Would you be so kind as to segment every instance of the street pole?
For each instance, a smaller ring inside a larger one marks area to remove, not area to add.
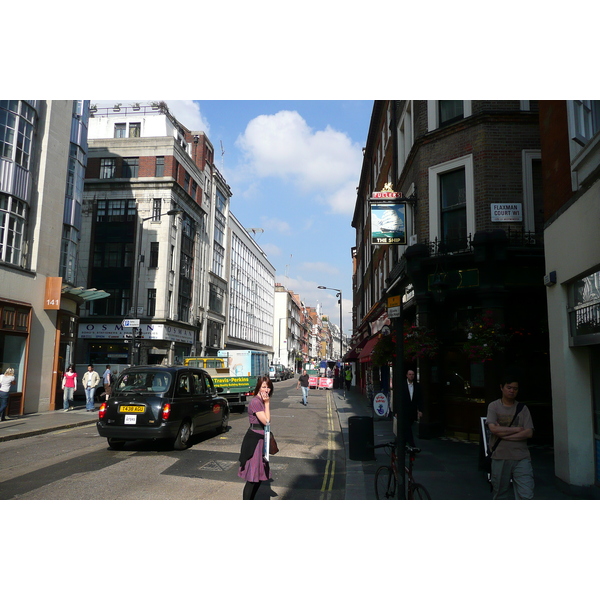
[[[339,294],[335,294],[339,297],[340,315],[340,363],[342,362],[343,358],[343,337],[342,316],[342,293],[343,292],[339,291]]]
[[[396,340],[395,345],[396,360],[394,364],[393,378],[394,400],[394,414],[396,418],[396,427],[397,431],[396,444],[398,483],[397,498],[404,500],[406,499],[405,491],[406,487],[405,482],[405,427],[406,413],[405,408],[407,400],[406,395],[408,390],[405,383],[404,360],[404,349],[402,305],[402,299],[400,296],[400,309],[399,316],[394,319],[394,328]]]

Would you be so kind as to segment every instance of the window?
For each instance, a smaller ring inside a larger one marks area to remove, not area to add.
[[[159,260],[159,242],[150,242],[150,257],[149,268],[157,268]]]
[[[164,167],[165,165],[164,156],[158,156],[156,157],[155,168],[155,176],[158,177],[163,177],[164,175]]]
[[[223,309],[223,297],[224,295],[223,290],[214,284],[210,284],[209,293],[209,309],[222,315]]]
[[[116,123],[114,129],[114,137],[117,138],[125,138],[126,136],[126,124],[124,123]]]
[[[463,100],[447,100],[445,101],[438,101],[438,122],[440,127],[450,124],[463,119],[464,115]]]
[[[436,238],[445,243],[447,252],[467,248],[469,234],[473,234],[475,230],[473,156],[469,155],[429,168],[429,221],[430,237],[432,241]]]
[[[600,101],[594,100],[576,100],[568,103],[570,122],[570,133],[573,140],[583,146],[587,144],[600,128]]]
[[[68,283],[73,284],[75,281],[78,238],[78,231],[74,228],[68,225],[64,224],[61,248],[60,265],[59,275]]]
[[[93,262],[94,268],[114,268],[131,267],[133,264],[133,243],[113,242],[96,242],[94,246]]]
[[[600,337],[600,270],[575,281],[569,286],[570,303],[569,312],[571,341],[570,346],[598,344]]]
[[[137,178],[139,169],[139,158],[124,158],[122,166],[122,178]]]
[[[407,102],[404,113],[401,117],[397,127],[398,131],[398,173],[402,173],[405,163],[413,144],[413,134],[412,111],[412,102]]]
[[[97,214],[96,218],[97,222],[122,222],[135,220],[136,210],[135,200],[104,200],[97,200]]]
[[[26,217],[27,209],[26,204],[20,200],[4,194],[0,194],[0,260],[21,267]]]
[[[6,158],[13,161],[25,169],[29,169],[29,163],[32,147],[35,117],[35,110],[24,101],[8,100],[1,100],[0,105],[0,157]]]
[[[541,152],[538,150],[523,150],[523,199],[524,219],[523,223],[525,231],[530,232],[542,233],[544,224],[542,183],[541,160]]]
[[[100,165],[100,178],[102,179],[113,178],[115,175],[115,159],[111,158],[102,158]]]
[[[109,297],[98,300],[90,301],[90,314],[96,316],[128,316],[130,307],[130,289],[112,288],[114,289],[105,288],[105,291],[111,294]]]
[[[153,198],[152,220],[153,221],[155,222],[160,221],[160,217],[162,212],[162,200],[159,198],[155,198],[154,200]]]
[[[156,289],[148,289],[147,294],[147,316],[154,316],[156,311]]]
[[[141,131],[141,123],[130,123],[129,126],[129,137],[131,138],[135,138],[140,137]]]
[[[432,131],[459,121],[472,115],[472,102],[469,100],[429,100],[427,104],[428,131]]]
[[[465,168],[439,175],[439,181],[441,221],[441,240],[451,247],[461,243],[461,240],[465,241],[467,236],[466,217],[466,193]]]

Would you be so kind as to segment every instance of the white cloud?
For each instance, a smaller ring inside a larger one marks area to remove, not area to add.
[[[347,186],[349,181],[355,182],[362,165],[362,154],[360,146],[354,142],[345,134],[328,127],[321,131],[313,131],[297,111],[281,111],[273,115],[262,115],[249,122],[245,131],[236,142],[256,176],[290,179],[304,192],[315,190],[332,190]]]
[[[287,234],[291,232],[291,228],[289,223],[280,219],[274,218],[262,217],[262,226],[266,232],[270,233]]]
[[[301,264],[301,268],[306,271],[317,274],[335,275],[339,275],[339,269],[331,264],[326,262],[305,262]]]
[[[326,201],[330,208],[331,212],[339,214],[353,215],[355,208],[357,197],[357,187],[358,177],[353,180],[348,182],[342,187],[336,190]],[[360,174],[360,170],[356,173]]]

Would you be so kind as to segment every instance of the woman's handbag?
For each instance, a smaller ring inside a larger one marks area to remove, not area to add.
[[[269,445],[269,453],[270,455],[274,455],[278,453],[279,449],[273,434],[271,432],[270,436]]]

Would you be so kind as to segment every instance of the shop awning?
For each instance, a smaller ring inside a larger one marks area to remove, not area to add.
[[[367,342],[361,351],[358,358],[360,362],[369,362],[371,359],[371,354],[375,346],[379,340],[379,336],[375,336],[367,341]]]
[[[86,289],[82,287],[73,287],[67,284],[62,284],[62,295],[74,297],[74,299],[80,303],[103,298],[109,297],[111,294],[103,290],[98,290],[95,288]]]

